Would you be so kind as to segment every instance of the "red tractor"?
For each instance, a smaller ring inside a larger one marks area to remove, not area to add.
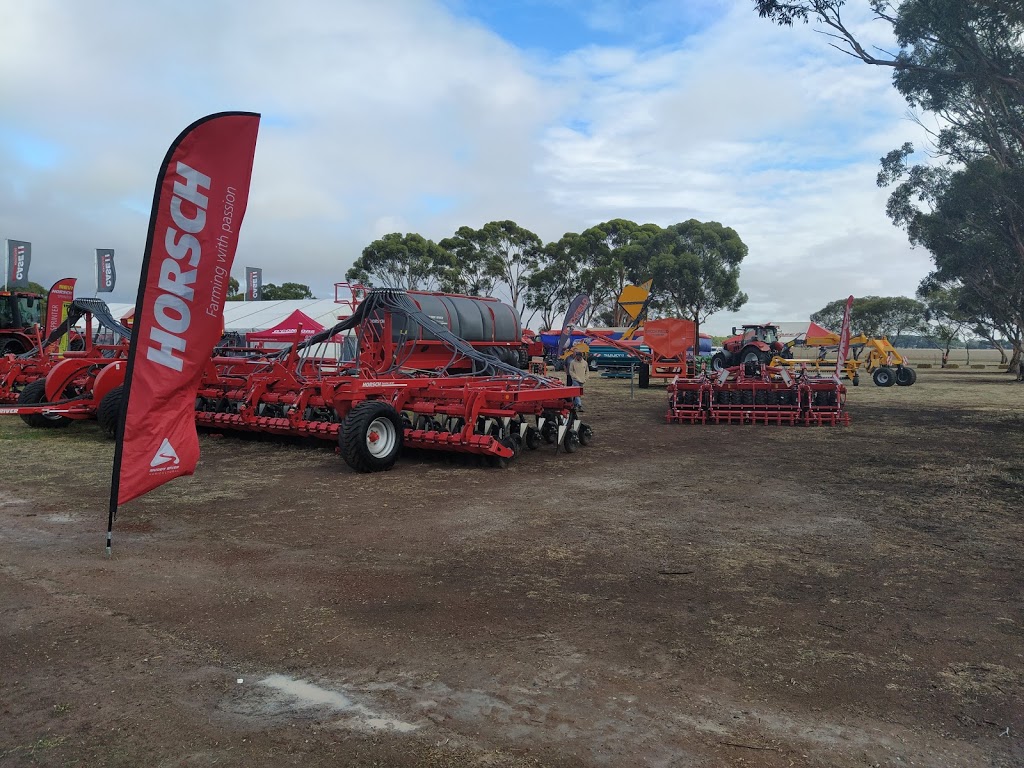
[[[723,341],[723,349],[712,357],[711,364],[712,370],[719,370],[749,363],[768,364],[775,356],[783,352],[783,345],[778,339],[778,328],[774,325],[752,325],[743,325],[741,334],[736,327],[732,329],[734,335]]]
[[[42,323],[42,315],[45,305],[45,297],[34,293],[15,291],[0,291],[0,357],[9,354],[21,354],[33,348],[37,344],[33,328]]]

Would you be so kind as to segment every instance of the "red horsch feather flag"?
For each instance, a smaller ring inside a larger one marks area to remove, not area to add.
[[[203,117],[184,130],[169,148],[158,176],[134,317],[124,390],[125,395],[115,451],[107,535],[107,554],[110,550],[113,520],[117,507],[177,477],[193,474],[200,454],[194,415],[194,403],[201,375],[223,330],[223,312],[238,235],[246,208],[260,115],[246,112],[224,112]]]

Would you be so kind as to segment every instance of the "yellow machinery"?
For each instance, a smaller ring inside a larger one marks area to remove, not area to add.
[[[916,371],[908,365],[908,360],[896,350],[886,337],[872,339],[862,334],[850,339],[850,351],[844,365],[844,374],[855,386],[859,385],[861,367],[870,375],[877,386],[888,387],[893,385],[910,386],[916,382],[917,376]],[[770,364],[774,366],[801,367],[831,376],[835,369],[836,358],[828,359],[828,355],[837,351],[839,343],[839,334],[830,333],[819,337],[799,337],[785,344],[781,355],[775,357]],[[792,357],[793,346],[819,347],[818,357],[813,359],[800,359]]]

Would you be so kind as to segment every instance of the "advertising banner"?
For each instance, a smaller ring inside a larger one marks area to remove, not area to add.
[[[5,251],[5,285],[7,289],[27,288],[29,281],[28,275],[31,262],[31,243],[25,241],[7,240]]]
[[[52,285],[47,297],[45,331],[43,335],[44,339],[48,338],[67,318],[70,305],[74,299],[74,291],[77,280],[76,278],[63,278]],[[71,334],[69,333],[61,337],[58,344],[50,346],[57,346],[60,353],[67,351]]]
[[[96,292],[109,292],[113,291],[116,279],[116,273],[114,263],[114,249],[96,249],[95,262],[96,284]]]
[[[559,357],[569,345],[572,331],[575,330],[582,320],[590,304],[590,297],[586,294],[580,294],[573,299],[566,313],[562,326],[557,351]]]
[[[262,269],[258,268],[246,267],[245,274],[246,283],[244,301],[259,301],[262,297]]]
[[[222,334],[224,303],[228,295],[231,269],[246,208],[260,115],[243,112],[224,112],[204,117],[187,128],[170,147],[158,175],[133,324],[124,390],[125,394],[115,450],[107,540],[108,553],[115,508],[173,479],[193,473],[200,454],[194,415],[195,396],[204,368]]]

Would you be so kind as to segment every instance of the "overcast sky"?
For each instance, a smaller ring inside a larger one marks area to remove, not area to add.
[[[692,218],[733,226],[750,249],[739,282],[751,299],[739,314],[716,314],[705,330],[721,333],[737,322],[802,320],[831,300],[849,295],[912,295],[930,263],[883,214],[887,192],[874,185],[880,157],[905,141],[923,140],[885,70],[860,64],[832,49],[813,27],[779,28],[758,18],[749,0],[289,0],[0,0],[0,236],[33,243],[32,279],[45,285],[67,275],[80,277],[80,295],[93,295],[93,249],[115,248],[119,280],[110,301],[134,301],[158,166],[175,135],[199,116],[227,109],[262,112],[249,205],[232,274],[241,278],[245,266],[263,267],[265,282],[301,281],[326,298],[367,243],[389,232],[416,232],[437,241],[463,226],[510,218],[548,241],[616,217],[665,226]],[[867,23],[863,31],[884,42],[884,29]]]

